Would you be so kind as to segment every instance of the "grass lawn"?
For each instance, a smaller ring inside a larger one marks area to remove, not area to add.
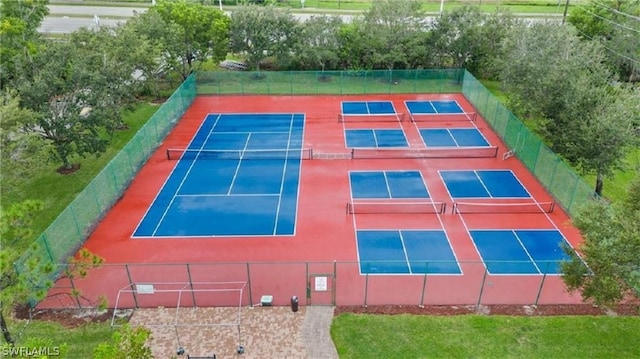
[[[91,323],[75,328],[67,328],[58,323],[38,320],[33,320],[26,328],[20,336],[17,335],[24,326],[24,321],[11,322],[10,327],[13,335],[17,337],[16,345],[19,347],[23,342],[29,338],[45,338],[50,339],[54,346],[60,347],[66,346],[66,355],[60,356],[61,359],[66,358],[92,358],[94,349],[101,343],[108,342],[112,335],[113,331],[110,325],[110,321],[99,323]]]
[[[24,182],[22,188],[15,192],[2,192],[2,206],[28,199],[36,199],[44,202],[44,209],[35,220],[33,231],[34,239],[44,231],[47,227],[87,185],[106,165],[147,121],[160,106],[145,103],[137,106],[135,111],[125,113],[124,120],[129,129],[116,132],[107,151],[98,157],[91,156],[84,158],[75,158],[72,162],[81,164],[80,170],[72,174],[62,175],[56,172],[57,164],[52,164],[47,171],[36,176],[30,180]],[[26,241],[25,247],[29,245],[32,241]]]
[[[405,315],[394,316],[382,315],[342,314],[333,319],[331,334],[341,359],[358,358],[558,358],[640,358],[640,317],[571,316],[547,317],[520,317],[465,315],[459,316],[427,316]]]

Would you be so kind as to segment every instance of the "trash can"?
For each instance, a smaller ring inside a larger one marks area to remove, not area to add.
[[[292,296],[291,299],[291,309],[293,312],[297,312],[299,308],[299,301],[297,296]]]

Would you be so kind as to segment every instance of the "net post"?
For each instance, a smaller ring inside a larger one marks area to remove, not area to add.
[[[167,160],[171,160],[170,153],[170,149],[166,149],[166,154]]]
[[[344,122],[344,115],[341,113],[339,113],[338,116],[338,122],[340,123]]]

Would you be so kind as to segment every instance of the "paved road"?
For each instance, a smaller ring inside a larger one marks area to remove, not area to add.
[[[136,13],[144,12],[148,9],[144,7],[113,7],[91,6],[77,6],[49,5],[50,14],[44,20],[39,30],[42,33],[59,34],[66,33],[70,33],[80,28],[85,27],[93,29],[97,27],[95,16],[99,17],[99,22],[100,26],[114,26],[132,16]],[[549,14],[540,14],[539,18],[528,20],[533,21],[541,21],[547,19],[560,19],[557,15]],[[293,14],[297,19],[305,21],[315,14]],[[349,22],[353,20],[354,15],[340,15],[345,22]],[[428,19],[432,20],[433,16]]]

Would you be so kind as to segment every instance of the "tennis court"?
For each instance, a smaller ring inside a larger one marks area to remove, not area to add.
[[[301,159],[310,157],[301,149],[304,124],[304,114],[209,114],[185,149],[167,149],[167,160],[176,159],[177,164],[134,233],[134,237],[206,236],[293,235],[295,231],[296,207]]]
[[[149,158],[121,198],[92,233],[85,246],[108,262],[80,284],[84,297],[104,295],[114,304],[114,293],[135,283],[248,283],[241,305],[254,304],[263,293],[273,296],[273,305],[287,305],[293,294],[309,303],[326,305],[393,304],[476,304],[480,292],[484,303],[576,303],[581,299],[565,291],[558,274],[557,261],[563,259],[560,242],[574,246],[580,241],[579,232],[568,224],[569,218],[519,160],[496,155],[508,150],[462,95],[379,95],[347,96],[198,96],[155,153]],[[169,293],[163,297],[142,294],[128,300],[167,306],[176,301]],[[425,121],[408,121],[403,112],[422,117]]]

